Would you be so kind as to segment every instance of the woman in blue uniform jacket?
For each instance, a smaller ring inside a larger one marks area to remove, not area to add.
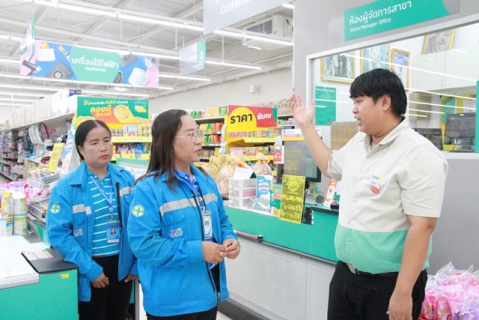
[[[128,221],[129,205],[134,178],[128,171],[111,164],[112,150],[111,134],[105,123],[95,120],[87,120],[76,129],[75,142],[78,153],[83,161],[76,170],[63,177],[52,190],[47,217],[47,231],[51,245],[63,255],[65,260],[78,265],[79,281],[79,289],[78,294],[80,319],[126,319],[131,294],[132,282],[138,276],[136,260],[128,243],[126,228]],[[106,236],[115,228],[118,238],[113,241]]]
[[[143,292],[144,307],[149,320],[166,319],[216,319],[218,294],[223,302],[229,295],[227,290],[224,257],[233,259],[238,256],[240,247],[224,208],[222,198],[212,177],[192,164],[199,161],[202,147],[202,134],[193,118],[182,110],[169,110],[159,115],[153,122],[152,133],[153,138],[150,163],[146,174],[138,181],[133,193],[128,230],[131,248],[138,259],[138,269]]]

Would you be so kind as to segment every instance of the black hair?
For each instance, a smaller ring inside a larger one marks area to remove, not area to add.
[[[111,132],[107,125],[102,121],[100,120],[86,120],[80,124],[76,130],[75,135],[75,145],[78,153],[81,159],[84,160],[84,159],[83,155],[79,152],[79,147],[83,147],[86,137],[91,130],[97,127],[102,127],[106,129],[111,137]]]
[[[170,109],[157,116],[152,125],[152,140],[149,165],[146,174],[137,179],[136,183],[150,175],[154,172],[155,182],[163,173],[167,172],[167,177],[166,181],[167,185],[171,190],[175,191],[175,185],[178,181],[175,172],[174,161],[175,157],[173,145],[174,140],[177,133],[180,129],[182,124],[181,119],[182,116],[189,115],[186,111],[178,109]],[[198,168],[206,177],[207,173],[202,168]]]
[[[362,74],[355,79],[351,85],[350,90],[350,98],[354,98],[366,96],[372,98],[375,104],[380,97],[387,95],[391,98],[392,111],[397,117],[401,117],[406,113],[407,105],[407,99],[404,87],[399,77],[392,71],[385,69],[378,68]]]

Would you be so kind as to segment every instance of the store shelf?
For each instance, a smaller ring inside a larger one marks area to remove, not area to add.
[[[149,161],[150,159],[150,154],[113,154],[111,161],[112,162],[114,162],[118,160],[119,159],[141,160]]]
[[[294,116],[292,114],[289,114],[285,115],[277,115],[278,118],[291,118]]]
[[[223,122],[225,118],[225,116],[219,116],[219,117],[201,118],[195,118],[194,120],[198,123],[210,123],[219,122]]]
[[[285,141],[304,141],[304,137],[283,137],[282,140]]]
[[[207,135],[220,135],[223,133],[220,131],[215,131],[210,133],[206,132],[203,134]]]
[[[42,122],[47,123],[49,127],[56,127],[61,125],[65,123],[66,120],[71,120],[74,116],[74,112],[70,113],[69,113],[55,117],[50,118],[37,121],[33,122],[20,126],[10,128],[4,130],[18,130],[23,129]]]
[[[229,138],[228,141],[228,143],[240,142],[249,143],[254,143],[252,144],[259,143],[274,143],[276,142],[276,138]]]
[[[16,178],[13,178],[13,177],[6,174],[2,172],[0,172],[1,175],[10,180],[14,181]],[[18,177],[22,176],[24,175],[19,174]]]
[[[152,141],[152,137],[150,136],[127,136],[121,137],[113,136],[112,138],[112,142],[115,143],[151,143]]]
[[[203,147],[221,147],[221,143],[213,144],[214,143],[210,143],[208,144],[204,144]]]
[[[258,161],[257,157],[255,156],[245,156],[245,161]],[[268,161],[272,161],[274,160],[274,156],[272,155],[264,155],[267,159]]]
[[[41,163],[41,158],[36,158],[30,157],[32,158],[26,158],[24,159],[38,164],[44,165],[48,165],[46,164],[42,162]]]

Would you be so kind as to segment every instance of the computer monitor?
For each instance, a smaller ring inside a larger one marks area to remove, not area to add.
[[[305,141],[284,141],[284,159],[283,174],[291,175],[304,176],[311,182],[321,182],[321,173],[310,153],[307,146]]]
[[[449,144],[460,146],[463,148],[470,149],[473,144],[474,146],[475,131],[476,113],[458,113],[454,114],[446,114],[445,135],[445,139],[444,143]]]
[[[415,128],[414,130],[426,138],[440,150],[443,150],[443,141],[442,132],[440,128]]]

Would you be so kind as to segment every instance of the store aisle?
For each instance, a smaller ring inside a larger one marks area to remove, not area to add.
[[[143,308],[142,295],[141,286],[139,294],[140,298],[139,297],[140,309],[140,319],[138,320],[147,320],[146,314]],[[217,316],[217,320],[232,320],[232,319],[218,312]]]

